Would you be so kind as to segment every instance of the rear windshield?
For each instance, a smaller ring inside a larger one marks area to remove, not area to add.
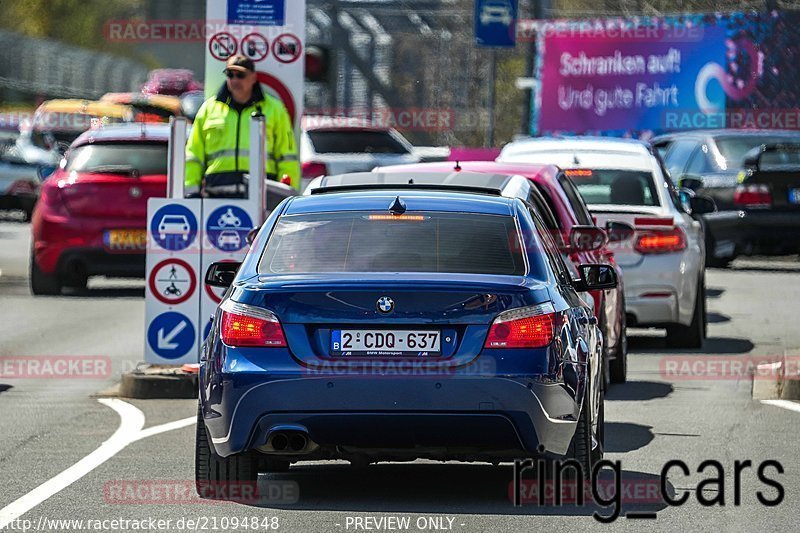
[[[786,145],[777,147],[773,150],[769,150],[762,153],[759,162],[759,170],[795,170],[800,168],[800,145]]]
[[[140,175],[163,175],[167,173],[167,144],[163,142],[153,143],[115,143],[86,145],[75,148],[70,155],[66,170],[81,172],[115,172],[126,173],[131,170],[135,170]]]
[[[527,273],[518,231],[514,219],[509,216],[455,213],[421,212],[405,218],[393,217],[385,213],[344,212],[285,216],[280,219],[271,235],[259,266],[259,273],[294,274],[337,272],[395,272],[464,273],[510,275],[523,275]]]
[[[727,162],[727,169],[738,169],[743,166],[744,158],[747,153],[754,148],[766,144],[772,144],[787,141],[797,141],[800,137],[790,138],[792,137],[766,136],[743,136],[738,136],[718,138],[715,141],[718,149]]]
[[[391,154],[408,154],[408,149],[396,139],[387,131],[332,130],[330,131],[309,131],[308,135],[317,153],[368,153]]]
[[[577,187],[586,204],[632,205],[637,206],[659,206],[659,201],[651,172],[604,169],[590,171],[581,171],[579,175],[571,175],[567,173]]]

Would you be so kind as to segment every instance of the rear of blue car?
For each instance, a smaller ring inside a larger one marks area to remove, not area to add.
[[[203,354],[198,441],[208,442],[210,460],[246,462],[244,469],[282,470],[295,461],[333,459],[367,462],[421,458],[498,461],[543,454],[563,456],[568,453],[583,405],[592,354],[601,341],[596,335],[574,330],[574,324],[589,324],[588,309],[558,287],[538,230],[521,201],[471,194],[396,193],[325,194],[286,201],[263,227],[218,312]],[[209,475],[199,450],[200,478]]]

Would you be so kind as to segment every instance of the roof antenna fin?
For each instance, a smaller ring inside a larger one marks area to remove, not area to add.
[[[401,200],[399,196],[397,196],[389,207],[390,213],[394,215],[402,215],[407,210],[405,203]]]

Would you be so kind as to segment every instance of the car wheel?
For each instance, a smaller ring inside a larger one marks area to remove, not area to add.
[[[675,348],[701,348],[707,327],[707,320],[705,310],[706,306],[705,287],[705,283],[703,278],[701,278],[691,323],[687,326],[680,324],[671,325],[667,329],[667,346]]]
[[[57,274],[47,274],[41,271],[37,263],[33,252],[31,252],[30,265],[30,284],[32,295],[60,295],[62,288],[59,278]]]
[[[602,333],[603,337],[602,362],[601,373],[601,382],[603,390],[607,391],[611,382],[610,378],[611,374],[610,365],[610,354],[607,341],[608,337],[607,332],[607,322],[604,317],[604,313],[601,312],[601,323],[599,328]]]
[[[23,222],[30,222],[32,219],[33,212],[33,208],[31,207],[32,208],[27,208],[23,210]]]
[[[216,455],[211,448],[206,429],[199,406],[198,408],[196,434],[195,463],[195,482],[197,493],[201,498],[212,499],[227,499],[226,495],[233,494],[256,494],[256,485],[258,474],[259,459],[255,452],[247,452],[223,458]],[[247,492],[245,486],[248,482],[252,484],[253,492]],[[243,483],[241,487],[234,486],[237,483]]]
[[[626,328],[626,317],[623,310],[621,329],[619,340],[617,344],[617,349],[614,358],[610,360],[609,366],[611,383],[625,383],[627,378],[627,352],[628,346]]]
[[[568,451],[568,458],[579,463],[583,472],[584,479],[590,479],[593,465],[602,458],[602,439],[604,435],[604,411],[603,407],[604,395],[601,388],[600,395],[600,408],[598,414],[597,435],[598,444],[593,450],[593,426],[592,413],[590,413],[591,404],[589,400],[592,393],[591,386],[587,385],[583,405],[574,436]],[[573,469],[567,469],[566,472],[573,472]]]

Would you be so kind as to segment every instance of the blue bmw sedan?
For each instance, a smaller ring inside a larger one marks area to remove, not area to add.
[[[412,185],[332,187],[283,201],[259,231],[243,263],[214,263],[206,273],[206,283],[229,289],[217,310],[201,359],[196,458],[198,491],[203,484],[232,480],[255,481],[259,472],[283,471],[297,461],[342,459],[357,463],[419,459],[501,462],[533,457],[576,459],[588,472],[603,453],[603,393],[598,379],[603,340],[589,307],[578,293],[616,286],[614,270],[605,265],[580,265],[580,279],[572,278],[533,206],[489,188]]]

